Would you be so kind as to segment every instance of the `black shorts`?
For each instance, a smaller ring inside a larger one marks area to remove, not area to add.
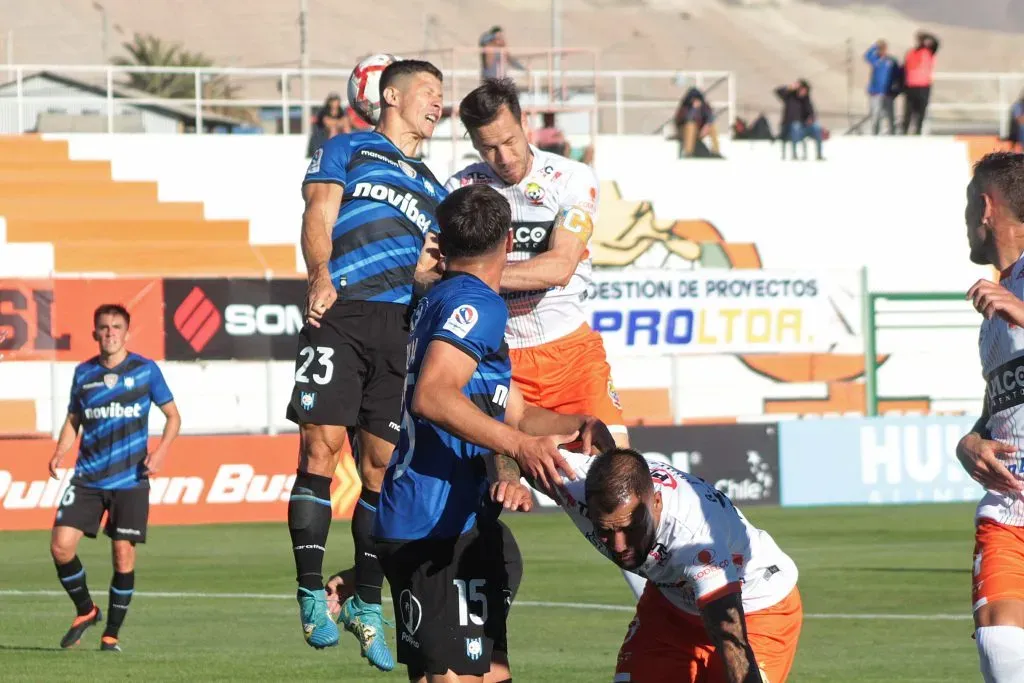
[[[81,530],[90,538],[95,538],[105,511],[106,519],[104,533],[113,540],[125,540],[143,544],[146,540],[149,506],[149,487],[127,489],[107,490],[71,485],[65,490],[55,517],[54,526],[67,526]]]
[[[361,428],[394,444],[398,442],[402,409],[401,403],[406,371],[406,350],[409,339],[408,306],[400,304],[356,301],[338,301],[321,320],[319,329],[306,324],[300,331],[293,392],[287,409],[287,418],[298,424],[322,424]]]
[[[506,624],[508,611],[522,577],[522,559],[510,530],[502,523],[494,521],[475,527],[458,538],[409,541],[376,541],[376,549],[395,602],[398,661],[407,665],[410,680],[428,674],[442,674],[449,670],[461,675],[483,675],[489,670],[493,651],[507,652]]]

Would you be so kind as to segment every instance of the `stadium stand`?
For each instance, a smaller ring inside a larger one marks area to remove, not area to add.
[[[273,272],[288,275],[296,273],[296,255],[294,245],[250,245],[248,220],[207,220],[200,202],[159,202],[156,183],[143,181],[120,182],[113,179],[110,160],[72,160],[65,140],[48,140],[35,136],[0,137],[0,217],[4,218],[6,242],[12,245],[46,242],[53,243],[53,264],[40,264],[40,275],[48,275],[51,271],[67,273],[261,275]]]

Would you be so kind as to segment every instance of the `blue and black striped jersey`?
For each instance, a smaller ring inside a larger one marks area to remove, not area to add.
[[[430,422],[413,416],[410,409],[420,368],[429,345],[436,340],[455,346],[476,361],[476,369],[462,392],[482,411],[496,420],[503,421],[511,384],[511,365],[504,332],[509,312],[503,299],[474,275],[449,271],[443,278],[419,303],[412,317],[407,374],[400,439],[384,479],[374,530],[376,536],[387,539],[453,538],[470,530],[481,513],[496,514],[486,498],[487,485],[486,470],[482,457],[490,452],[481,446],[465,441]]]
[[[337,135],[315,152],[306,173],[304,184],[321,182],[341,184],[344,188],[342,204],[332,232],[332,251],[329,263],[330,275],[339,293],[339,299],[407,304],[411,303],[413,274],[427,231],[438,231],[435,214],[437,206],[448,193],[423,162],[405,156],[384,134],[374,131]]]
[[[71,485],[102,489],[124,489],[149,486],[143,465],[147,455],[148,417],[152,403],[160,406],[172,401],[173,397],[155,361],[130,352],[126,359],[113,368],[106,368],[95,357],[78,365],[75,370],[68,411],[79,417],[82,427],[81,443]]]

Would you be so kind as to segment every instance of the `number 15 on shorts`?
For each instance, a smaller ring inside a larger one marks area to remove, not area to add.
[[[487,599],[483,589],[486,585],[486,579],[472,579],[467,581],[456,578],[453,582],[458,592],[459,608],[459,626],[468,627],[471,620],[474,626],[482,626],[486,623],[488,616],[488,608]],[[469,603],[479,603],[479,609],[470,610]]]

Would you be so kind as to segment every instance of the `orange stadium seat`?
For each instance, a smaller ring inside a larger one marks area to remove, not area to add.
[[[181,243],[166,245],[138,245],[127,242],[107,243],[62,241],[55,244],[55,271],[72,273],[99,272],[126,275],[199,275],[224,277],[229,276],[262,275],[269,270],[278,275],[296,274],[295,248],[291,245],[255,246],[247,242],[202,244]]]
[[[296,275],[295,245],[258,246],[250,244],[248,220],[206,220],[201,202],[159,202],[156,182],[113,181],[110,162],[71,160],[67,141],[28,136],[0,136],[0,215],[5,219],[8,242],[53,242],[56,272],[87,273],[94,272],[127,275],[159,275],[264,276],[269,270],[280,276]]]
[[[47,241],[59,244],[68,241],[80,242],[93,241],[114,244],[129,244],[135,242],[182,243],[233,242],[241,244],[248,244],[248,225],[247,221],[161,220],[132,220],[128,215],[122,214],[116,218],[97,220],[85,215],[79,220],[57,220],[7,219],[7,239],[11,242],[32,242]]]
[[[0,401],[0,435],[23,435],[37,432],[36,417],[36,401],[31,399],[6,399]]]

